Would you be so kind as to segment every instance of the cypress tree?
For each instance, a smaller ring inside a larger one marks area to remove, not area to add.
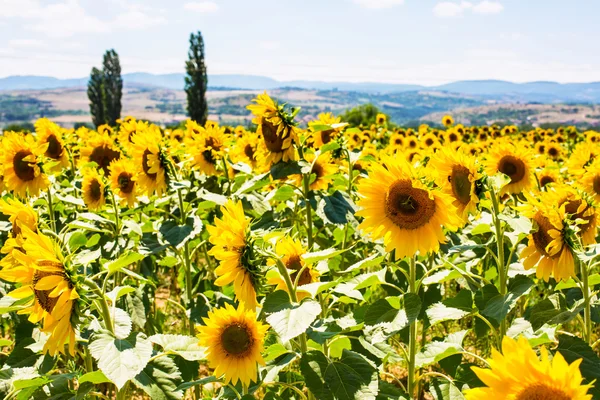
[[[201,125],[205,124],[208,117],[208,108],[206,98],[206,93],[208,82],[206,65],[204,59],[204,42],[200,31],[196,34],[192,33],[189,40],[190,44],[186,66],[185,89],[187,96],[187,109],[189,117]]]
[[[121,69],[118,55],[115,50],[111,49],[106,52],[103,59],[104,88],[105,94],[104,99],[104,103],[106,123],[112,126],[116,126],[116,120],[120,119],[122,106],[121,103],[123,81],[121,77]]]
[[[105,101],[103,75],[102,71],[94,67],[91,72],[87,92],[89,100],[90,112],[94,125],[97,127],[105,123],[106,119],[104,105]]]

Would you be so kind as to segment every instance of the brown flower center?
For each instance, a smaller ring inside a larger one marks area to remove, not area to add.
[[[92,200],[96,202],[101,200],[102,196],[102,188],[100,182],[96,179],[95,179],[91,182],[90,187],[90,196]]]
[[[429,193],[425,190],[413,187],[411,180],[406,179],[402,180],[398,180],[391,185],[388,191],[386,201],[386,215],[396,225],[402,229],[413,230],[426,225],[435,213],[436,207],[435,201],[429,197]]]
[[[283,144],[284,140],[278,135],[277,131],[277,127],[267,120],[263,120],[262,125],[262,129],[263,135],[267,149],[271,152],[277,153],[282,152]]]
[[[325,144],[329,143],[332,139],[332,135],[334,131],[334,130],[329,129],[331,130],[324,130],[320,132],[321,140],[323,144]]]
[[[322,165],[317,162],[315,162],[312,167],[311,172],[311,174],[315,174],[316,176],[316,180],[324,176],[324,170]]]
[[[600,175],[596,175],[593,180],[593,188],[594,192],[598,195],[600,195]]]
[[[149,158],[149,157],[152,153],[149,149],[145,149],[142,158],[142,167],[144,172],[146,176],[153,180],[155,180],[157,176],[157,174],[155,173],[151,173],[149,172],[150,168],[148,164]]]
[[[292,282],[295,282],[297,278],[299,272],[302,268],[302,264],[299,255],[293,255],[289,257],[289,258],[286,264],[286,268],[295,271],[290,275]],[[311,283],[311,276],[309,268],[305,268],[302,273],[298,281],[299,286]]]
[[[123,172],[119,174],[118,178],[118,182],[119,188],[122,192],[126,194],[130,194],[133,190],[135,182],[132,179],[132,174],[131,174],[127,172]]]
[[[565,209],[566,213],[571,214],[573,219],[573,220],[580,219],[584,220],[585,222],[579,225],[580,231],[581,234],[585,233],[591,227],[591,223],[594,218],[594,213],[590,213],[590,215],[585,216],[591,205],[586,205],[579,213],[578,211],[582,204],[582,200],[580,199],[570,200],[566,199],[558,205],[561,206],[566,202]]]
[[[540,184],[543,188],[544,187],[547,185],[555,182],[554,178],[550,176],[546,175],[540,179]]]
[[[568,395],[563,391],[561,389],[550,387],[543,383],[539,383],[529,386],[523,390],[516,396],[515,400],[571,400],[572,397]]]
[[[244,148],[244,154],[252,161],[256,161],[255,155],[255,151],[251,144],[247,144]]]
[[[238,356],[242,356],[249,350],[253,343],[253,339],[251,334],[245,325],[237,323],[233,323],[224,329],[221,335],[221,343],[224,349],[229,355]]]
[[[53,297],[49,296],[53,289],[45,290],[40,290],[34,289],[34,294],[36,299],[40,305],[46,312],[51,313],[54,307],[58,301],[59,296]],[[33,283],[34,287],[42,278],[49,276],[60,276],[65,277],[65,273],[59,272],[35,271],[33,279]]]
[[[548,149],[548,153],[551,157],[555,157],[558,156],[559,151],[558,150],[556,147],[551,147]]]
[[[23,159],[33,154],[27,150],[23,150],[18,152],[13,159],[13,166],[16,176],[22,181],[32,181],[35,177],[35,169],[31,166],[29,162]]]
[[[552,256],[548,253],[547,249],[548,245],[552,242],[553,238],[550,236],[549,231],[557,229],[552,225],[549,219],[540,212],[538,212],[533,218],[537,225],[537,232],[532,233],[532,237],[537,250],[545,256],[551,258],[556,258],[560,256],[561,251]]]
[[[506,175],[510,177],[510,183],[512,184],[520,182],[525,176],[526,168],[524,162],[516,157],[511,155],[508,155],[501,158],[498,165],[498,170]]]
[[[470,173],[469,169],[464,166],[460,165],[455,165],[452,170],[452,174],[449,178],[454,196],[459,202],[465,205],[469,203],[471,199],[471,182],[469,178]]]
[[[101,145],[93,149],[89,157],[89,160],[96,163],[107,175],[108,173],[108,168],[111,162],[120,158],[121,154],[120,152],[113,149],[106,145]]]
[[[55,135],[50,135],[47,139],[48,147],[45,153],[46,156],[53,159],[57,160],[58,159],[62,156],[63,151],[63,147],[62,146],[58,140]]]

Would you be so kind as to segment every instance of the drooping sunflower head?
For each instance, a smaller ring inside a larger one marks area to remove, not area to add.
[[[224,382],[235,384],[239,381],[244,385],[249,385],[251,381],[257,381],[257,364],[266,365],[262,356],[264,338],[269,326],[257,321],[255,312],[240,307],[236,309],[227,303],[224,307],[214,309],[208,313],[207,317],[203,319],[205,325],[199,327],[199,344],[207,348],[206,354],[210,367],[214,369],[214,375],[218,377],[224,376]]]
[[[530,152],[526,147],[522,146],[517,147],[507,142],[500,142],[495,146],[491,147],[485,162],[485,172],[490,176],[500,173],[507,175],[510,180],[500,191],[501,196],[507,193],[512,194],[518,194],[532,187],[533,181],[532,177],[531,156]]]
[[[92,134],[88,139],[85,145],[81,150],[81,163],[84,164],[95,162],[98,168],[102,170],[106,176],[108,173],[108,168],[111,163],[122,156],[121,152],[115,144],[112,138],[106,132],[104,133]]]
[[[246,106],[255,116],[253,123],[257,124],[257,134],[261,137],[262,151],[264,152],[266,163],[273,164],[282,161],[287,162],[296,158],[296,152],[294,146],[298,141],[298,137],[299,129],[295,126],[294,117],[294,113],[288,113],[283,105],[279,105],[265,93],[257,96],[253,101],[257,103]]]
[[[7,215],[11,224],[11,236],[5,240],[0,251],[4,256],[0,261],[0,268],[11,268],[19,263],[12,254],[13,251],[22,251],[23,241],[22,228],[25,227],[34,232],[37,232],[38,216],[35,210],[27,204],[21,202],[15,198],[8,198],[4,199],[0,199],[0,213]]]
[[[578,230],[578,235],[581,240],[581,245],[586,246],[596,243],[597,228],[599,218],[598,211],[592,200],[583,193],[568,185],[561,185],[552,188],[551,194],[554,204],[562,210],[571,223],[576,225]]]
[[[219,164],[221,163],[227,149],[228,136],[224,132],[225,128],[221,128],[216,124],[212,124],[206,128],[201,130],[199,134],[192,136],[188,144],[188,150],[191,154],[192,163],[192,167],[197,168],[207,175],[217,175]]]
[[[35,126],[38,144],[47,144],[47,148],[43,155],[48,159],[48,171],[53,172],[60,172],[61,170],[69,165],[68,152],[65,147],[65,143],[63,139],[63,129],[51,121],[45,118],[41,118],[36,121]]]
[[[109,181],[110,187],[113,192],[118,198],[123,205],[126,204],[131,208],[135,205],[137,194],[136,170],[132,160],[123,158],[113,161],[109,167]]]
[[[167,189],[167,178],[168,158],[166,150],[162,142],[162,137],[158,129],[149,129],[142,134],[138,134],[133,137],[133,143],[131,148],[132,154],[132,158],[136,171],[136,181],[140,192],[150,196],[154,194],[160,195]]]
[[[209,240],[213,247],[208,253],[213,256],[219,261],[219,265],[215,270],[217,277],[215,284],[222,287],[233,282],[235,295],[241,306],[253,310],[258,306],[257,297],[257,289],[260,284],[260,260],[255,253],[252,243],[249,239],[251,219],[245,216],[241,201],[235,202],[231,199],[220,208],[223,218],[215,218],[214,225],[208,225],[206,230],[210,233]]]
[[[502,353],[496,350],[492,350],[492,356],[490,361],[491,369],[473,367],[472,369],[480,380],[484,383],[486,387],[470,389],[465,394],[467,400],[480,400],[503,399],[526,400],[592,400],[592,395],[587,393],[592,385],[584,385],[580,369],[581,359],[569,364],[559,352],[555,353],[551,361],[545,346],[540,349],[541,358],[533,351],[527,339],[522,336],[517,340],[505,336],[502,342]]]
[[[302,299],[309,294],[302,291],[301,286],[319,281],[319,273],[310,265],[305,262],[302,256],[306,253],[306,250],[299,240],[287,237],[283,237],[278,240],[275,246],[275,253],[279,256],[282,263],[289,272],[292,283],[298,282],[298,300]],[[289,291],[285,281],[278,271],[272,269],[267,276],[269,284],[277,285],[276,289]],[[270,265],[274,265],[276,261],[270,260]]]
[[[434,172],[436,184],[443,189],[443,191],[454,199],[453,203],[463,220],[467,221],[468,215],[476,213],[479,200],[478,197],[476,181],[482,178],[475,163],[475,158],[469,154],[465,154],[462,150],[454,151],[448,148],[444,148],[430,159],[427,168]]]
[[[437,250],[440,244],[446,241],[444,228],[453,230],[462,223],[450,197],[440,190],[431,189],[420,181],[410,164],[398,157],[392,159],[385,157],[382,164],[373,164],[368,178],[361,181],[358,188],[359,195],[362,197],[358,204],[362,209],[355,214],[365,218],[358,227],[375,239],[383,238],[387,251],[395,250],[398,257],[414,256],[418,251],[422,254]]]
[[[46,189],[49,185],[49,180],[43,169],[43,165],[41,161],[41,156],[46,152],[48,145],[43,143],[37,143],[31,135],[23,135],[12,132],[5,132],[2,144],[0,159],[0,166],[3,170],[1,174],[4,176],[4,183],[7,189],[23,199],[26,195],[37,196],[39,192]]]
[[[89,209],[94,211],[99,210],[104,206],[106,201],[105,194],[106,186],[104,182],[104,177],[96,169],[90,168],[86,168],[82,173],[83,177],[82,182],[82,195],[84,202]]]
[[[442,123],[445,127],[449,127],[453,125],[454,123],[454,119],[449,115],[445,115],[442,119]]]

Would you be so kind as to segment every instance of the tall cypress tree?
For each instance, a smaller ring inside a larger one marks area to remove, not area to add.
[[[208,82],[207,71],[204,59],[204,43],[200,30],[196,34],[192,33],[190,36],[190,46],[188,54],[188,60],[186,64],[185,90],[187,95],[187,108],[190,118],[204,126],[208,117],[208,108],[206,98],[206,93]]]
[[[114,49],[106,51],[103,60],[104,88],[105,92],[104,105],[105,110],[106,122],[107,123],[112,126],[116,126],[116,120],[120,118],[122,106],[121,103],[123,81],[121,77],[121,69],[118,55]]]
[[[105,123],[106,121],[104,105],[105,101],[104,80],[104,73],[95,67],[91,71],[87,92],[90,103],[90,113],[92,116],[92,120],[95,126],[97,127]]]

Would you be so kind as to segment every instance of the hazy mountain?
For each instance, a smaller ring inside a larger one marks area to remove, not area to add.
[[[585,102],[596,103],[600,102],[600,82],[562,84],[554,82],[542,82],[516,83],[498,80],[474,80],[460,81],[437,86],[428,86],[371,82],[356,83],[346,82],[331,82],[299,80],[295,81],[279,81],[268,77],[251,75],[230,75],[209,75],[209,88],[223,88],[265,90],[287,87],[306,89],[351,91],[369,93],[390,93],[425,90],[435,90],[481,97],[489,99],[517,102],[540,102],[544,103],[561,102]],[[40,76],[11,76],[0,79],[0,90],[35,90],[68,87],[85,86],[88,78],[70,79],[62,79]],[[184,86],[184,75],[179,73],[157,75],[146,73],[132,73],[123,75],[125,86],[150,86],[181,90]]]

